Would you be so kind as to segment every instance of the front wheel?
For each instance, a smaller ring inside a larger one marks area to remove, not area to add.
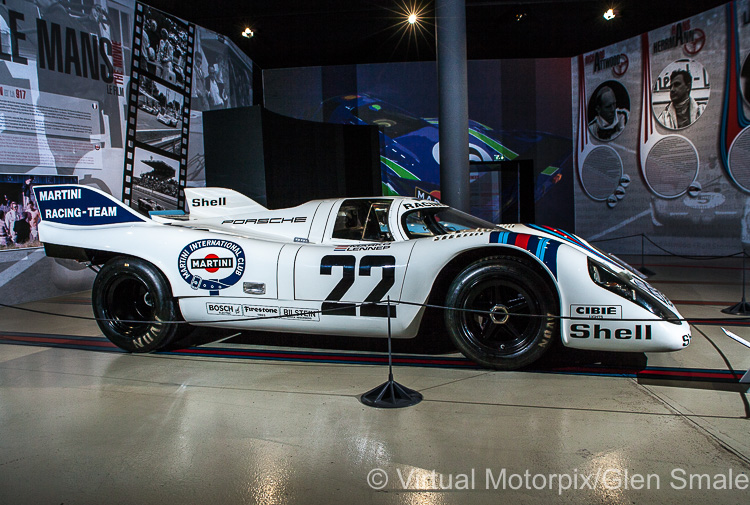
[[[188,324],[169,322],[181,320],[180,311],[163,274],[152,263],[133,257],[117,257],[108,261],[97,274],[92,291],[92,303],[97,322],[104,335],[117,346],[129,352],[149,352],[166,346],[179,334],[188,328]]]
[[[536,361],[551,346],[553,338],[557,333],[557,319],[553,316],[558,313],[553,290],[545,279],[527,264],[512,257],[491,257],[474,262],[461,272],[450,285],[445,305],[459,310],[446,309],[444,319],[446,327],[453,342],[466,357],[484,366],[500,370],[515,370]]]

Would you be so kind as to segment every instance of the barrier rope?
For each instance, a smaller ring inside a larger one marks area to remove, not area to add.
[[[604,321],[609,319],[577,316],[565,316],[550,314],[536,314],[505,312],[499,313],[485,310],[467,309],[424,303],[391,300],[391,301],[352,303],[346,302],[346,307],[316,310],[304,310],[295,314],[270,316],[246,317],[235,317],[227,319],[218,319],[187,321],[183,320],[136,320],[101,318],[58,313],[0,303],[0,307],[42,315],[81,320],[103,322],[115,321],[133,324],[196,324],[238,322],[275,319],[296,318],[303,316],[308,316],[328,314],[354,307],[402,305],[477,314],[488,317],[494,314],[498,314],[522,318],[536,318],[578,321]],[[700,323],[723,323],[727,326],[743,326],[735,323],[750,323],[750,317],[732,317],[731,321],[726,318],[700,318]],[[663,321],[676,323],[681,322],[691,322],[697,318],[671,318],[667,319],[657,318],[648,319],[640,318],[623,318],[616,321],[650,323]]]
[[[646,234],[641,233],[637,234],[602,239],[588,240],[591,243],[598,243],[615,241],[639,237],[643,240],[647,241],[652,245],[669,256],[698,261],[707,260],[725,259],[746,256],[748,256],[745,250],[726,255],[703,256],[693,255],[684,255],[672,252],[658,244]]]

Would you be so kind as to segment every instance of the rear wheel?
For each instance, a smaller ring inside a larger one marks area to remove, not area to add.
[[[105,263],[95,279],[92,291],[92,303],[97,322],[104,335],[118,347],[131,352],[149,352],[163,347],[190,328],[186,323],[168,323],[182,319],[176,300],[172,296],[168,282],[162,273],[151,263],[134,257],[116,257]]]
[[[484,366],[500,370],[515,370],[536,361],[551,345],[558,328],[557,319],[553,316],[558,313],[554,293],[547,280],[525,263],[513,257],[491,257],[474,262],[461,272],[450,285],[445,305],[459,310],[446,309],[444,320],[451,339],[461,352],[470,359]]]

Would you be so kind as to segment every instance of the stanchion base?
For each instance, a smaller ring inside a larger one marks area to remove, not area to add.
[[[737,315],[744,315],[742,316],[750,315],[750,304],[744,300],[734,305],[721,310],[722,313]]]
[[[393,380],[389,380],[383,384],[361,395],[360,399],[361,403],[372,407],[383,408],[399,408],[411,406],[418,404],[423,398],[422,394],[418,392],[401,385]]]

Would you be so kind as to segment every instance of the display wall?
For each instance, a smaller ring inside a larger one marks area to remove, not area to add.
[[[534,196],[537,222],[571,230],[618,253],[640,253],[644,236],[664,249],[647,246],[648,253],[733,254],[750,241],[747,216],[750,212],[750,83],[750,1],[741,0],[569,60],[559,59],[469,61],[470,158],[474,161],[532,160],[536,179]],[[0,7],[0,211],[7,215],[12,201],[22,204],[18,215],[29,221],[29,240],[17,243],[7,237],[0,242],[0,287],[17,294],[16,301],[89,287],[90,279],[71,264],[46,259],[33,238],[34,211],[24,197],[28,185],[74,180],[111,192],[141,211],[182,207],[183,187],[205,185],[202,111],[252,105],[253,63],[225,37],[131,0],[62,1],[4,0]],[[262,72],[266,108],[289,117],[346,124],[379,125],[382,192],[439,199],[437,80],[435,62],[273,69]]]
[[[748,198],[750,191],[750,137],[747,133],[750,89],[746,84],[750,71],[750,9],[747,1],[734,2],[579,57],[572,60],[574,127],[577,183],[575,187],[576,233],[593,240],[608,240],[607,248],[625,252],[641,252],[641,234],[663,249],[646,243],[646,251],[659,254],[726,255],[740,252],[747,228]],[[693,86],[684,86],[688,75]]]
[[[384,194],[399,194],[424,198],[439,197],[438,94],[435,62],[420,62],[263,70],[264,104],[269,110],[292,117],[337,123],[377,125],[381,131],[381,168]],[[570,101],[570,71],[568,58],[567,59],[468,61],[470,158],[475,161],[531,160],[536,177],[535,196],[537,221],[570,230],[573,226],[573,175]],[[482,176],[474,172],[472,179]]]
[[[0,193],[0,211],[7,217],[14,201],[13,221],[22,220],[29,222],[29,238],[0,234],[0,288],[14,295],[13,302],[90,287],[91,276],[74,263],[47,259],[34,236],[38,218],[32,201],[25,198],[24,185],[28,179],[31,185],[75,181],[96,187],[130,202],[134,208],[180,208],[185,185],[203,185],[205,178],[201,114],[204,110],[252,105],[252,61],[224,37],[133,0],[52,1],[44,0],[3,0],[0,4]]]

